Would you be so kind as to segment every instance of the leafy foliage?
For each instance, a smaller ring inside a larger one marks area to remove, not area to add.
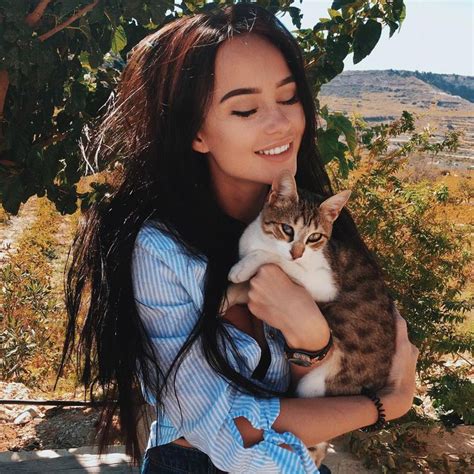
[[[364,461],[365,466],[383,473],[434,472],[459,473],[469,472],[472,460],[472,455],[468,453],[462,453],[458,455],[448,455],[441,451],[434,453],[432,449],[428,449],[427,436],[431,436],[431,439],[441,438],[448,433],[443,430],[439,430],[431,424],[427,424],[425,420],[421,421],[415,419],[379,433],[365,434],[358,432],[351,433],[349,443],[351,451]]]
[[[352,189],[349,205],[361,233],[371,249],[375,252],[384,271],[386,280],[402,314],[408,320],[410,337],[420,350],[419,375],[422,386],[426,386],[440,417],[445,421],[473,423],[472,401],[474,394],[474,384],[468,380],[465,367],[455,367],[447,363],[449,358],[459,354],[472,355],[474,335],[462,333],[459,328],[464,321],[466,313],[473,308],[472,301],[462,296],[469,279],[469,263],[473,262],[469,246],[471,227],[458,227],[445,217],[440,218],[440,210],[448,204],[449,193],[445,186],[435,186],[426,181],[410,182],[401,178],[401,173],[405,172],[410,154],[417,152],[437,154],[442,151],[454,151],[458,146],[459,132],[449,132],[442,141],[433,142],[433,132],[428,129],[418,132],[415,128],[415,117],[405,111],[400,119],[391,123],[370,127],[358,118],[355,124],[359,146],[356,159],[351,163],[353,170],[347,178],[344,167],[332,164],[333,180],[340,189]],[[391,140],[403,133],[409,135],[408,141],[395,146]]]
[[[433,379],[429,394],[434,400],[434,405],[441,414],[441,419],[448,424],[457,424],[460,422],[467,424],[474,424],[474,409],[472,401],[474,398],[474,385],[467,377],[468,373],[462,378],[453,373],[448,373]]]
[[[5,261],[0,270],[0,379],[7,381],[14,381],[26,383],[31,386],[44,384],[48,376],[52,377],[59,364],[61,352],[62,326],[58,323],[62,309],[51,286],[52,264],[57,257],[55,239],[52,234],[60,217],[57,213],[52,214],[52,205],[46,201],[41,204],[35,220],[17,242],[18,251],[9,251],[5,257]]]
[[[102,171],[105,164],[99,163],[92,165],[82,160],[78,141],[85,126],[91,123],[114,89],[128,52],[145,36],[174,18],[189,13],[194,13],[234,2],[230,0],[219,0],[208,3],[203,0],[186,0],[179,2],[168,0],[64,0],[60,2],[48,0],[0,0],[0,199],[5,210],[13,215],[32,195],[45,196],[54,203],[59,212],[71,214],[76,210],[78,198],[83,209],[106,189],[98,186],[83,193],[76,192],[80,175]],[[387,25],[393,35],[405,17],[403,0],[380,0],[334,1],[328,10],[329,18],[323,18],[311,29],[301,30],[301,12],[293,0],[259,0],[256,2],[277,14],[288,13],[297,29],[295,33],[303,48],[309,76],[316,96],[321,86],[343,71],[343,59],[352,52],[357,63],[371,52],[379,38],[382,25]],[[347,128],[340,117],[334,116],[334,125],[329,132],[320,131],[325,160],[337,159],[343,162],[344,144],[338,141],[338,127]]]
[[[307,72],[311,82],[314,86],[315,95],[317,95],[322,85],[328,82],[342,72],[344,68],[344,60],[350,52],[354,53],[353,60],[354,64],[358,63],[371,53],[379,40],[383,24],[390,28],[390,37],[399,28],[405,17],[405,8],[403,0],[385,1],[371,1],[360,0],[356,1],[336,0],[328,11],[330,18],[322,18],[312,29],[298,30],[297,35],[304,50],[307,64]]]

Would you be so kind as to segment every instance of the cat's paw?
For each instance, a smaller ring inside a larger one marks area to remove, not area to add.
[[[249,265],[248,260],[243,259],[234,265],[231,269],[229,273],[228,278],[231,282],[235,283],[239,283],[244,282],[248,280],[253,276],[254,270],[253,265]]]

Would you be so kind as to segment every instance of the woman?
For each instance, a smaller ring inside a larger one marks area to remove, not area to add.
[[[146,402],[157,407],[157,421],[152,426],[142,472],[317,472],[306,447],[376,422],[379,411],[369,398],[361,396],[308,399],[289,398],[288,388],[309,370],[286,363],[282,345],[316,352],[328,344],[328,324],[307,291],[290,281],[279,267],[263,266],[250,282],[249,306],[232,306],[222,318],[218,316],[230,268],[237,259],[237,242],[244,227],[258,214],[273,178],[285,168],[295,174],[298,185],[327,196],[332,194],[329,181],[315,148],[315,110],[304,72],[301,52],[292,36],[273,15],[256,5],[240,4],[209,13],[178,19],[143,40],[131,54],[116,96],[98,134],[100,156],[114,164],[114,191],[88,211],[78,233],[68,280],[67,301],[70,320],[64,355],[71,352],[79,309],[86,287],[91,291],[80,342],[84,364],[82,382],[103,387],[106,399],[118,398],[121,425],[128,451],[138,460],[136,386],[140,385]],[[400,416],[411,407],[417,351],[408,341],[405,322],[400,318],[396,355],[391,373],[392,386],[379,394],[389,420]],[[363,252],[367,252],[348,211],[344,211],[334,225],[334,238],[354,240]],[[100,446],[105,446],[114,404],[103,410]]]

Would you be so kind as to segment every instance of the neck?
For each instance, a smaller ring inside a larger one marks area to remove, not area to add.
[[[242,222],[248,224],[256,218],[262,209],[265,199],[269,189],[269,185],[244,181],[239,182],[237,187],[233,181],[232,185],[224,180],[217,180],[213,179],[213,186],[217,201],[222,210],[229,216]]]

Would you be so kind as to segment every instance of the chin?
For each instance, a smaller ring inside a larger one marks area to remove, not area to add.
[[[296,161],[292,161],[294,162],[289,162],[283,163],[282,162],[280,166],[275,166],[271,171],[269,175],[268,180],[266,183],[271,185],[276,178],[284,171],[290,171],[294,177],[296,175],[297,167]]]

